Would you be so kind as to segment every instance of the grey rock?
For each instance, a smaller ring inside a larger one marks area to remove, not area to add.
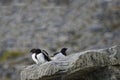
[[[120,46],[118,45],[119,46],[114,46],[110,48],[94,50],[89,50],[73,54],[72,54],[61,60],[54,61],[43,63],[45,64],[40,64],[36,65],[36,64],[29,66],[23,69],[21,73],[21,80],[81,80],[79,79],[86,80],[119,80],[120,78]]]
[[[103,25],[99,24],[95,24],[90,26],[88,27],[90,27],[90,31],[95,32],[103,32],[104,28]]]

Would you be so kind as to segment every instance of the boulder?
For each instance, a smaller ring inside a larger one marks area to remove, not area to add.
[[[114,46],[110,48],[94,50],[89,50],[77,53],[76,53],[69,55],[65,58],[61,60],[47,62],[42,64],[36,64],[28,66],[21,71],[21,80],[120,80],[120,46],[118,45],[119,46]]]

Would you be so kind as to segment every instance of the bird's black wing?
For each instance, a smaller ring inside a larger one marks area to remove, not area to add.
[[[60,53],[61,52],[57,52],[52,55],[54,56]]]
[[[43,55],[44,53],[44,57],[47,61],[51,61],[51,60],[48,54],[45,50],[42,50]]]

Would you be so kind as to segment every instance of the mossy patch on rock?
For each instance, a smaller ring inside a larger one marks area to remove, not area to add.
[[[0,62],[5,62],[6,60],[18,57],[25,54],[23,53],[25,52],[17,51],[5,51],[1,57],[0,58]]]

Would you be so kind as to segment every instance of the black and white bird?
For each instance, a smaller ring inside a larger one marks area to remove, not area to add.
[[[50,59],[54,60],[57,60],[65,58],[67,55],[66,53],[67,49],[68,48],[63,48],[59,51],[61,52],[58,52],[54,53],[52,58]]]
[[[37,49],[32,49],[30,52],[32,53],[32,57],[33,61],[37,64],[40,63],[42,63],[47,62],[52,60],[50,59],[48,54],[45,50]]]

